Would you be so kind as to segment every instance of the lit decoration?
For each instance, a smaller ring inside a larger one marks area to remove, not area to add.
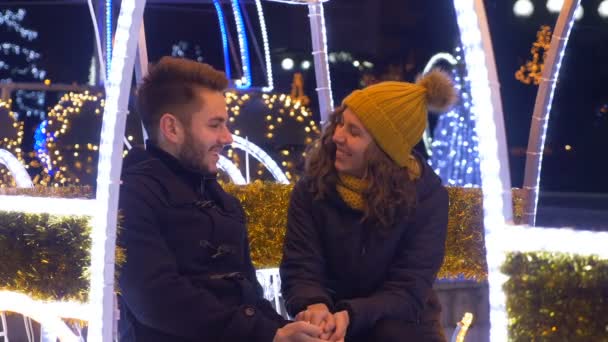
[[[303,77],[301,73],[294,73],[292,85],[291,97],[294,101],[299,102],[306,107],[310,103],[310,99],[305,95],[304,90],[304,84]]]
[[[180,41],[172,45],[172,51],[171,55],[175,57],[183,57],[200,62],[203,62],[204,60],[202,52],[202,48],[196,43],[193,50],[195,51],[191,52],[190,44],[185,41]]]
[[[252,84],[251,69],[248,43],[247,34],[243,19],[239,2],[239,0],[231,0],[232,7],[236,25],[239,44],[242,67],[242,75],[241,79],[236,80],[235,84],[238,89],[245,89],[249,88]]]
[[[283,184],[289,184],[289,181],[287,177],[278,166],[274,160],[269,156],[261,149],[254,144],[238,136],[234,136],[233,139],[232,147],[240,149],[245,151],[250,154],[264,166],[265,166],[272,175],[277,182]]]
[[[89,299],[90,315],[87,342],[113,341],[114,325],[117,318],[114,306],[114,275],[116,230],[120,176],[122,164],[123,144],[130,93],[140,29],[142,25],[145,0],[134,0],[121,3],[113,49],[112,64],[106,86],[106,97],[100,141],[95,206],[92,235],[91,264],[91,290]]]
[[[514,5],[513,10],[515,15],[519,17],[529,17],[533,14],[534,10],[534,6],[532,2],[529,0],[517,0]]]
[[[574,19],[577,21],[582,19],[584,15],[584,9],[582,5],[579,5],[575,11],[574,15]]]
[[[546,60],[551,41],[552,34],[550,26],[541,26],[540,30],[537,33],[537,40],[533,44],[531,49],[532,61],[527,61],[525,65],[522,65],[515,75],[516,79],[525,84],[529,84],[533,83],[537,85],[540,83],[545,60]]]
[[[472,322],[473,318],[473,314],[468,312],[464,314],[463,319],[459,322],[458,322],[451,341],[458,342],[465,342],[465,338],[468,330]]]
[[[99,137],[102,115],[106,101],[101,93],[93,94],[87,92],[83,93],[66,93],[55,106],[50,109],[46,120],[42,122],[36,135],[35,144],[39,157],[46,171],[36,181],[41,184],[57,186],[70,184],[74,185],[81,184],[93,185],[96,177],[96,165],[98,161]]]
[[[218,162],[217,167],[221,170],[227,173],[233,182],[238,185],[243,185],[247,183],[239,169],[228,159],[221,154]]]
[[[224,68],[227,79],[231,79],[230,54],[228,39],[224,14],[219,0],[214,0],[213,2],[218,18],[218,23],[219,21],[222,42],[224,59]]]
[[[21,188],[28,187],[32,187],[33,185],[30,177],[22,163],[11,153],[3,149],[0,149],[0,166],[3,165],[7,168],[9,173],[14,177],[16,186]]]
[[[559,13],[562,9],[564,2],[564,0],[548,0],[546,5],[549,12],[555,13]],[[579,20],[584,16],[584,11],[583,7],[579,5],[574,14],[574,19],[578,21]]]
[[[334,108],[331,86],[331,80],[329,70],[327,42],[327,33],[325,21],[323,3],[329,0],[268,0],[270,1],[295,5],[307,5],[309,12],[308,16],[310,22],[312,45],[313,49],[312,53],[314,60],[317,97],[319,102],[319,110],[321,123],[325,122]]]
[[[4,42],[0,43],[0,82],[39,81],[43,81],[46,76],[46,71],[37,64],[41,59],[41,54],[28,47],[38,36],[37,32],[23,27],[22,24],[27,12],[23,9],[18,9],[14,11],[7,9],[5,10],[0,10],[0,32],[3,31],[3,37],[9,37],[13,32],[15,37],[10,39],[14,42]],[[15,97],[14,110],[20,118],[24,116],[31,116],[44,117],[44,92],[38,91],[15,90]]]
[[[455,6],[471,82],[474,106],[492,115],[477,115],[478,126],[485,128],[479,132],[484,209],[484,228],[487,252],[488,276],[490,291],[490,340],[495,341],[508,341],[508,321],[506,309],[506,296],[502,289],[509,277],[501,272],[500,267],[505,264],[507,252],[558,252],[583,255],[596,255],[604,260],[608,260],[608,233],[549,228],[537,228],[509,225],[512,221],[510,209],[510,192],[505,185],[509,186],[508,164],[501,106],[498,95],[498,85],[492,47],[483,2],[478,0],[473,3],[463,0],[455,0]],[[574,11],[579,1],[567,1],[558,21],[556,39],[562,46],[557,50],[557,44],[551,47],[549,54],[549,62],[554,52],[563,52],[562,48],[567,39],[560,37],[566,27],[572,25]],[[544,72],[554,71],[554,66]],[[533,314],[527,310],[526,315]],[[550,72],[548,75],[558,76]],[[538,101],[543,102],[540,97]]]
[[[99,30],[94,8],[93,0],[87,0],[88,7],[95,34],[95,38],[97,54],[99,63],[100,73],[101,79],[105,81],[107,75],[106,68],[106,63],[104,62],[104,58],[101,41],[102,36]],[[89,85],[94,86],[96,83],[97,74],[96,61],[93,55],[91,62],[89,73]]]
[[[245,173],[245,179],[281,179],[283,172],[289,181],[296,181],[299,177],[298,169],[306,148],[318,135],[320,131],[309,110],[301,101],[307,99],[303,93],[299,93],[299,101],[288,95],[282,94],[248,93],[240,94],[233,92],[226,92],[226,99],[229,112],[229,125],[234,137],[241,137],[248,140],[263,149],[268,156],[268,162],[261,162],[248,173],[246,168],[247,155],[238,154],[232,149],[227,150],[227,156]],[[275,160],[280,164],[276,167],[270,167],[270,160]]]
[[[106,80],[109,76],[110,71],[112,56],[112,52],[113,30],[113,0],[105,0],[105,29],[104,31],[106,35],[105,39],[106,47],[106,64],[105,68],[106,74]]]
[[[256,270],[256,276],[258,281],[262,287],[263,293],[264,298],[268,300],[272,305],[275,310],[280,314],[286,317],[287,313],[285,311],[284,306],[282,302],[281,287],[281,281],[279,272],[279,268],[267,268],[265,269],[260,269]]]
[[[0,291],[0,311],[18,312],[25,316],[32,318],[37,321],[44,324],[44,327],[54,332],[59,338],[61,342],[77,342],[80,340],[63,321],[60,316],[55,313],[59,305],[50,306],[45,303],[35,301],[23,294],[5,291]],[[85,314],[84,318],[88,317]]]
[[[262,91],[266,92],[270,92],[274,89],[274,85],[272,69],[272,64],[271,60],[269,43],[268,34],[265,19],[261,2],[261,0],[255,0],[256,10],[257,8],[258,17],[261,29],[262,38],[264,51],[267,86],[262,88]]]
[[[558,13],[561,11],[564,1],[565,0],[548,0],[546,6],[549,11],[553,13]]]
[[[21,145],[24,132],[23,131],[24,126],[23,121],[17,121],[15,113],[11,111],[11,100],[5,101],[0,98],[0,148],[5,150],[12,154],[18,160],[23,164]],[[0,166],[0,188],[8,186],[15,186],[15,178],[10,173],[8,168]]]
[[[467,69],[462,56],[462,50],[459,46],[455,53],[456,57],[449,54],[439,54],[434,56],[426,67],[425,72],[430,70],[434,61],[445,60],[452,66],[452,76],[455,86],[459,91],[459,101],[448,113],[442,114],[437,118],[432,141],[429,163],[446,185],[455,186],[472,187],[481,185],[480,165],[475,114],[472,110],[471,93],[471,87],[467,73]]]
[[[608,18],[608,0],[604,0],[599,4],[598,9],[598,13],[600,17],[604,18]]]
[[[324,10],[322,1],[308,1],[309,16],[311,31],[313,51],[312,51],[315,67],[315,76],[317,84],[316,88],[319,105],[319,112],[322,123],[326,122],[327,118],[334,108],[331,86],[331,80],[329,70],[327,40],[327,34],[324,14]]]
[[[34,135],[35,140],[34,145],[37,155],[44,169],[34,177],[34,183],[44,185],[58,186],[75,185],[94,185],[97,175],[97,166],[99,151],[99,134],[101,130],[103,111],[106,102],[101,93],[85,93],[70,93],[64,94],[58,103],[49,110],[48,118],[39,125]],[[139,122],[130,122],[123,140],[125,146],[124,155],[141,132],[141,126]]]
[[[423,74],[428,73],[437,63],[441,61],[445,61],[451,65],[454,66],[458,64],[458,60],[451,54],[442,52],[434,55],[430,59],[423,70]],[[426,152],[429,157],[432,156],[432,135],[430,131],[431,129],[427,119],[427,126],[423,135],[423,142],[425,146]]]
[[[563,10],[558,19],[555,29],[543,68],[532,118],[527,152],[523,187],[529,194],[528,206],[525,215],[525,222],[534,227],[535,223],[542,163],[542,159],[552,104],[558,77],[570,33],[574,24],[573,16],[576,9],[580,4],[580,0],[568,0],[564,6]]]
[[[291,58],[284,58],[281,62],[281,66],[283,70],[292,70],[294,66],[294,60]]]
[[[475,115],[478,127],[484,127],[478,131],[480,164],[483,190],[485,240],[487,249],[489,291],[490,295],[490,341],[505,341],[507,337],[507,318],[505,306],[505,297],[502,287],[506,277],[499,270],[505,257],[497,234],[504,229],[505,221],[511,221],[512,216],[510,183],[505,134],[498,80],[488,24],[483,1],[454,0],[454,4],[470,85],[472,102],[471,112]]]

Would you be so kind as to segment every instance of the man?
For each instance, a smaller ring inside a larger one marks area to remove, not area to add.
[[[120,303],[119,341],[153,342],[158,341],[319,341],[320,329],[305,322],[288,324],[264,299],[250,258],[244,212],[238,200],[224,192],[216,180],[217,164],[221,150],[233,140],[227,126],[227,112],[223,93],[228,83],[225,75],[208,65],[164,56],[149,72],[138,91],[138,109],[150,138],[146,149],[132,149],[124,161],[119,205],[122,219],[118,242],[126,251],[126,261],[119,270]]]

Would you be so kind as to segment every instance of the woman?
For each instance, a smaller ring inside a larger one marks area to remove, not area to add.
[[[440,112],[448,109],[455,100],[455,91],[450,78],[440,71],[435,70],[418,80],[416,84],[401,82],[384,82],[351,93],[331,116],[320,139],[308,151],[304,178],[296,184],[291,198],[281,271],[282,290],[288,312],[297,319],[308,321],[325,329],[323,339],[355,341],[445,341],[439,321],[440,307],[432,286],[444,257],[448,212],[448,195],[439,178],[412,148],[419,142],[427,124],[427,110]]]

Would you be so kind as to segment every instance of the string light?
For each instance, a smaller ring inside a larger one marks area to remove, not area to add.
[[[458,64],[458,60],[448,53],[441,52],[436,54],[432,56],[428,62],[423,70],[423,74],[428,73],[438,62],[443,61],[447,62],[453,66]],[[430,126],[427,121],[427,126],[423,134],[423,141],[428,156],[431,157],[433,153],[432,148],[432,135],[430,131]]]
[[[281,63],[281,67],[285,70],[292,70],[294,66],[294,62],[293,59],[289,58],[284,58]]]
[[[529,17],[533,14],[534,10],[534,6],[532,2],[529,0],[517,0],[514,5],[513,10],[515,15],[519,17]]]
[[[604,18],[608,18],[608,0],[603,0],[598,6],[598,13],[600,17]]]
[[[480,186],[481,182],[478,148],[478,141],[475,118],[475,114],[471,111],[472,105],[470,93],[470,82],[468,81],[466,65],[462,62],[461,49],[457,49],[455,54],[459,59],[449,54],[436,54],[427,65],[424,72],[428,72],[437,61],[445,60],[453,66],[452,73],[455,86],[459,91],[460,98],[457,104],[450,112],[440,115],[434,130],[434,134],[431,144],[431,151],[429,163],[446,185],[467,187]]]
[[[560,252],[578,254],[594,254],[608,259],[608,233],[604,232],[578,231],[567,229],[534,228],[521,226],[505,226],[511,220],[510,195],[506,204],[503,198],[506,189],[503,184],[508,182],[508,175],[501,175],[500,170],[507,166],[506,154],[498,149],[506,147],[501,125],[502,116],[476,115],[478,124],[485,128],[480,132],[480,148],[483,192],[484,200],[484,221],[490,291],[490,340],[495,341],[507,341],[507,316],[505,308],[506,299],[502,287],[508,277],[498,270],[505,260],[505,253],[515,251],[519,252],[534,251]],[[486,60],[484,52],[481,31],[484,30],[484,37],[489,37],[485,13],[482,2],[473,3],[463,0],[454,1],[466,59],[471,80],[474,110],[484,109],[485,114],[493,113],[493,109],[500,106],[492,107],[489,102],[495,89],[490,85],[497,84],[494,65],[492,74],[489,74],[485,61],[493,62],[492,50],[486,39],[486,51],[489,55]],[[478,12],[482,20],[477,20]],[[502,133],[496,127],[501,127]],[[489,78],[495,79],[493,83]],[[500,148],[497,141],[501,142]]]
[[[2,55],[14,57],[6,60],[0,60],[0,69],[8,76],[0,77],[0,82],[9,82],[17,80],[32,80],[41,81],[45,79],[47,72],[36,64],[41,59],[41,55],[34,50],[24,46],[8,42],[4,42],[0,44],[0,51]],[[38,91],[33,91],[17,90],[15,93],[15,110],[20,117],[27,116],[44,117],[44,92]],[[8,32],[15,32],[24,40],[29,44],[37,38],[39,34],[35,31],[23,28],[22,23],[27,13],[25,10],[20,8],[15,11],[9,10],[0,11],[0,27],[5,26]]]
[[[24,122],[16,120],[16,113],[11,111],[11,100],[5,101],[0,98],[0,115],[5,114],[7,115],[0,117],[0,123],[6,128],[5,136],[0,139],[0,148],[5,150],[17,159],[21,165],[25,164],[23,157],[23,153],[21,149],[22,140],[24,135]],[[16,186],[16,180],[8,168],[0,167],[0,187],[8,187]],[[12,131],[10,128],[6,129],[7,127],[12,127]],[[28,167],[26,164],[25,166],[26,170]]]
[[[105,40],[106,46],[106,77],[107,79],[110,71],[112,55],[112,49],[113,27],[112,19],[113,13],[113,0],[105,0],[105,26],[106,42]]]
[[[220,158],[217,164],[217,167],[228,174],[233,183],[239,185],[243,185],[247,184],[242,174],[238,168],[227,158],[221,155],[220,154]]]
[[[249,153],[256,159],[262,163],[269,171],[273,176],[277,182],[284,184],[289,184],[289,180],[280,168],[272,158],[265,152],[260,148],[254,144],[238,136],[233,136],[233,142],[232,146],[240,149]]]
[[[239,0],[231,0],[232,7],[234,15],[236,25],[239,44],[242,66],[242,78],[235,82],[237,89],[246,89],[250,87],[252,83],[251,72],[251,67],[250,62],[248,42],[246,29],[243,21],[243,17],[240,9]]]
[[[227,33],[224,14],[221,5],[218,0],[214,0],[213,2],[218,18],[220,29],[224,58],[224,67],[227,79],[231,79],[230,55],[228,41]]]
[[[7,166],[8,170],[15,180],[16,186],[21,188],[28,187],[32,187],[33,185],[30,177],[23,165],[13,154],[3,149],[0,149],[0,165]]]
[[[558,20],[557,25],[553,34],[554,38],[552,40],[553,44],[557,44],[555,50],[551,50],[544,62],[543,72],[543,76],[539,85],[538,96],[534,109],[532,119],[531,133],[528,145],[532,153],[527,154],[524,179],[524,187],[529,193],[529,200],[524,215],[525,221],[534,226],[535,221],[538,198],[543,151],[546,138],[547,128],[558,78],[569,37],[575,21],[573,13],[580,4],[580,0],[569,0]]]
[[[93,342],[110,341],[112,338],[116,312],[114,310],[114,275],[116,228],[119,186],[122,161],[122,149],[131,83],[139,34],[143,19],[145,0],[122,1],[118,20],[112,59],[112,65],[106,86],[106,104],[103,117],[96,186],[96,195],[92,234],[91,265],[91,279],[90,304],[91,310],[87,340]]]
[[[312,118],[312,114],[307,106],[302,104],[303,96],[298,98],[285,94],[264,94],[248,93],[240,95],[234,92],[226,92],[226,101],[230,117],[229,124],[235,136],[248,137],[254,141],[275,140],[277,135],[285,131],[285,124],[289,122],[296,124],[304,135],[302,141],[296,143],[303,147],[311,142],[321,132],[316,123]],[[254,137],[246,131],[248,127],[242,125],[240,118],[241,110],[251,101],[263,104],[266,108],[266,113],[261,117],[264,122],[264,129],[259,137]],[[295,166],[302,154],[294,150],[285,154],[285,148],[280,147],[276,149],[267,151],[279,165],[286,165],[283,170],[289,171]],[[256,175],[261,176],[265,175],[263,169],[270,170],[261,162]],[[238,166],[240,157],[236,154],[232,154],[232,160]],[[292,172],[285,172],[286,177],[291,180],[297,180]]]
[[[263,43],[264,53],[265,58],[266,70],[267,86],[262,88],[262,91],[266,92],[270,92],[274,89],[274,85],[270,52],[269,42],[266,24],[262,6],[261,0],[255,0],[256,7],[260,24]]]
[[[67,303],[63,304],[57,303],[49,304],[44,302],[36,301],[23,294],[7,291],[0,291],[0,312],[7,311],[19,313],[26,317],[30,317],[39,322],[46,328],[56,334],[62,342],[77,342],[80,340],[63,321],[58,313],[65,312],[69,313],[68,317],[86,320],[88,317],[88,311],[85,306],[73,303]],[[79,317],[73,317],[72,313],[77,311],[82,313]]]
[[[38,157],[42,162],[45,168],[37,182],[46,185],[58,186],[63,185],[93,184],[95,177],[95,164],[98,159],[98,143],[92,136],[93,141],[80,140],[74,144],[62,144],[62,138],[71,134],[73,120],[77,116],[93,113],[95,120],[91,121],[98,124],[101,120],[101,116],[105,103],[101,93],[93,94],[85,92],[83,93],[66,93],[55,106],[48,112],[48,119],[42,122],[35,135],[35,145],[38,153]]]
[[[487,245],[488,277],[490,292],[490,340],[495,341],[507,341],[507,317],[505,305],[506,301],[502,287],[507,277],[499,271],[504,259],[503,249],[499,243],[498,235],[507,220],[511,219],[512,211],[506,149],[506,140],[503,126],[501,126],[502,112],[498,90],[498,84],[492,49],[489,39],[490,35],[482,1],[453,0],[471,88],[472,103],[471,112],[475,115],[478,127],[485,128],[478,131],[481,174],[483,191],[485,239]]]

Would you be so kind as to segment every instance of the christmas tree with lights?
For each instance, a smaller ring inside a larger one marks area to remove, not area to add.
[[[471,102],[470,87],[466,67],[461,49],[457,47],[455,57],[457,63],[452,67],[453,79],[460,96],[459,100],[451,111],[438,117],[435,127],[431,149],[432,153],[429,162],[435,171],[442,179],[445,185],[468,187],[476,187],[481,185],[479,157],[475,115],[471,110]]]

